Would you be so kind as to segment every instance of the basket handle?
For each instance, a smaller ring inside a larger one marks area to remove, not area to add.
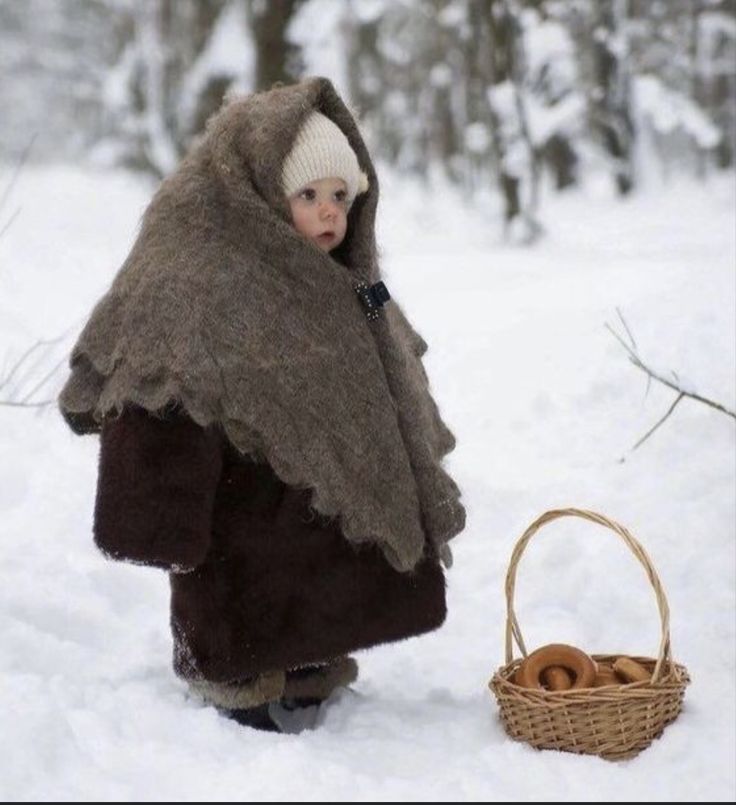
[[[591,511],[574,508],[548,510],[528,527],[515,546],[510,561],[505,584],[507,611],[505,644],[506,664],[510,664],[513,658],[512,636],[525,658],[527,652],[513,606],[517,566],[528,543],[534,534],[545,524],[562,516],[577,516],[605,526],[619,534],[644,567],[655,592],[661,620],[661,638],[658,658],[652,676],[652,681],[656,682],[660,680],[664,663],[668,664],[667,673],[672,672],[672,663],[669,626],[669,606],[659,578],[646,551],[627,529],[609,518]]]

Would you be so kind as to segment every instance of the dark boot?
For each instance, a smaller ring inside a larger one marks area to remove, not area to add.
[[[322,698],[312,697],[297,697],[293,698],[283,698],[280,703],[286,710],[293,711],[298,709],[321,705],[324,700]]]
[[[339,657],[325,663],[313,664],[287,670],[284,690],[281,700],[281,705],[286,709],[291,711],[301,708],[317,706],[327,699],[336,688],[345,687],[356,679],[358,674],[357,662],[352,657]]]
[[[269,704],[265,703],[255,707],[230,709],[219,709],[222,714],[242,725],[251,727],[262,731],[281,732],[281,728],[278,725],[271,717],[269,713]]]
[[[285,676],[284,671],[274,671],[247,678],[225,682],[216,682],[205,680],[187,680],[191,692],[208,704],[216,707],[219,713],[245,726],[267,731],[281,731],[278,725],[271,717],[269,711],[269,703],[278,701],[284,690]]]

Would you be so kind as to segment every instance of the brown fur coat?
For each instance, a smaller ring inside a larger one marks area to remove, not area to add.
[[[431,546],[413,571],[401,573],[390,566],[377,545],[354,546],[343,537],[334,521],[319,514],[309,507],[308,492],[285,485],[267,463],[256,462],[233,447],[216,424],[203,429],[181,411],[169,411],[163,418],[151,415],[142,408],[128,406],[120,417],[106,419],[102,429],[98,488],[94,517],[95,543],[110,557],[171,569],[171,625],[174,642],[174,670],[184,679],[228,682],[337,658],[354,650],[431,631],[442,624],[446,614],[444,575]]]

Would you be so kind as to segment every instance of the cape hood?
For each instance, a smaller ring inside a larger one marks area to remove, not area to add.
[[[63,417],[77,434],[100,432],[103,418],[116,415],[131,401],[157,415],[172,405],[182,406],[201,427],[217,423],[237,450],[269,462],[283,482],[311,491],[310,505],[319,513],[336,519],[348,541],[378,543],[395,569],[407,571],[416,566],[430,538],[448,566],[451,558],[446,542],[465,528],[465,514],[459,489],[440,463],[456,442],[440,417],[420,358],[428,346],[411,325],[393,297],[370,320],[355,285],[381,281],[374,230],[380,184],[355,119],[328,79],[318,77],[227,101],[173,174],[163,181],[144,214],[135,243],[107,293],[98,301],[71,354],[71,374],[58,399]],[[280,180],[281,167],[303,120],[315,108],[333,120],[345,134],[370,182],[368,191],[358,196],[349,212],[347,238],[329,255],[295,231]]]

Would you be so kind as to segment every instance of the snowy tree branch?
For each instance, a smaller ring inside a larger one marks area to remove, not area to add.
[[[13,392],[6,398],[0,398],[0,406],[11,407],[44,407],[54,403],[55,399],[32,401],[31,397],[51,378],[66,361],[66,357],[64,357],[25,393],[21,391]],[[40,348],[52,346],[62,340],[63,336],[59,336],[58,338],[38,341],[24,352],[4,377],[0,377],[0,390],[5,389],[20,372],[28,370],[30,357]]]
[[[677,404],[685,397],[699,401],[736,419],[736,412],[732,411],[724,406],[691,390],[683,388],[676,372],[672,370],[674,381],[667,378],[656,372],[644,363],[639,354],[634,337],[619,308],[617,306],[616,311],[629,337],[631,344],[626,343],[622,336],[618,333],[606,322],[606,327],[622,345],[627,352],[632,363],[646,373],[648,380],[647,392],[652,379],[663,384],[677,393],[677,397],[664,416],[633,446],[632,451],[642,444],[673,412]]]
[[[38,135],[37,131],[31,138],[21,154],[12,176],[0,196],[0,213],[1,213],[10,196],[11,192],[17,181],[21,171],[28,159],[31,150]],[[18,207],[13,212],[0,230],[0,237],[2,237],[9,228],[20,213],[22,207]]]
[[[32,356],[41,348],[50,347],[60,342],[67,334],[63,334],[57,338],[38,341],[27,349],[4,376],[0,374],[0,390],[6,389],[14,379],[22,385],[29,373],[35,372],[38,363],[31,361]],[[24,394],[11,391],[9,398],[0,398],[0,406],[13,407],[39,408],[54,404],[54,399],[35,401],[30,400],[34,394],[42,388],[46,383],[66,361],[65,356]],[[6,204],[24,166],[37,136],[35,133],[31,138],[20,157],[10,180],[0,196],[0,213]],[[20,212],[18,207],[0,231],[0,237],[5,233]],[[15,398],[23,394],[21,399]]]

